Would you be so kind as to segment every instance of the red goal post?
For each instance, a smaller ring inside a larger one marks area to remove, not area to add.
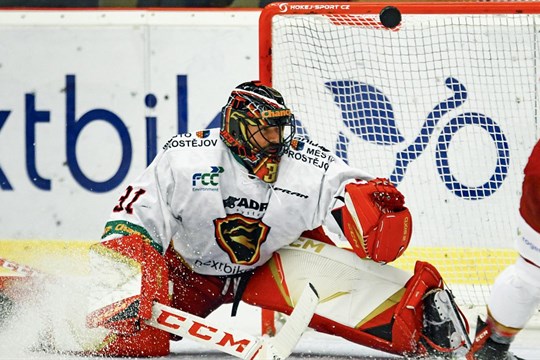
[[[523,168],[533,145],[540,136],[540,122],[536,120],[540,109],[540,36],[536,30],[540,24],[540,2],[463,2],[333,3],[285,2],[271,4],[262,10],[259,22],[260,80],[282,92],[298,121],[299,132],[331,149],[350,164],[391,179],[402,189],[413,214],[415,228],[410,248],[394,265],[411,270],[416,259],[428,260],[436,265],[456,295],[458,302],[483,310],[493,280],[505,267],[514,262],[517,255],[513,248]],[[395,28],[385,28],[379,18],[380,10],[391,5],[397,7],[402,15],[402,22]]]

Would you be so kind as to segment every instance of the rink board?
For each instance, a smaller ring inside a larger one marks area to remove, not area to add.
[[[412,271],[416,260],[421,260],[431,262],[439,269],[445,281],[454,284],[478,284],[493,283],[494,277],[487,278],[485,274],[495,274],[514,262],[517,254],[514,250],[504,249],[458,248],[434,247],[430,248],[422,247],[410,247],[401,258],[391,264],[403,270]],[[65,273],[85,275],[88,271],[88,249],[95,242],[83,241],[18,240],[0,240],[0,257],[9,260],[41,270],[48,273],[59,274]],[[444,271],[456,267],[461,269],[466,268],[471,269],[468,277],[457,277],[450,271]],[[10,275],[10,270],[0,268],[0,275]],[[466,252],[467,256],[463,256]]]

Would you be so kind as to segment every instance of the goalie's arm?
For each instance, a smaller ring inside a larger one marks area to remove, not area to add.
[[[177,191],[176,177],[173,175],[170,162],[170,153],[162,149],[150,165],[135,179],[130,183],[119,197],[108,218],[101,240],[107,240],[137,234],[154,247],[164,254],[169,245],[170,241],[181,226],[180,222],[173,213],[170,206],[174,199],[183,197]]]

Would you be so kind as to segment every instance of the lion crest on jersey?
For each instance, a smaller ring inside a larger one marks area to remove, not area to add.
[[[270,228],[259,219],[254,219],[238,214],[231,214],[223,218],[214,219],[215,233],[216,240],[221,249],[226,252],[233,263],[243,265],[251,265],[256,263],[260,257],[260,246],[266,241]]]

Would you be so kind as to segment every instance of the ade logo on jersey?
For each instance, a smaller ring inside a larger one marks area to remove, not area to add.
[[[240,207],[253,210],[262,211],[266,210],[268,206],[267,202],[260,203],[252,199],[242,198],[237,198],[230,195],[227,199],[223,200],[224,207],[232,209],[236,207]]]
[[[211,171],[204,173],[194,173],[192,176],[192,191],[218,191],[219,177],[224,171],[223,167],[219,166],[211,166]]]
[[[259,219],[255,219],[238,214],[232,214],[222,218],[214,219],[215,233],[215,237],[217,242],[221,249],[227,253],[231,261],[236,264],[247,265],[251,265],[257,262],[260,257],[260,247],[266,240],[271,228]]]

